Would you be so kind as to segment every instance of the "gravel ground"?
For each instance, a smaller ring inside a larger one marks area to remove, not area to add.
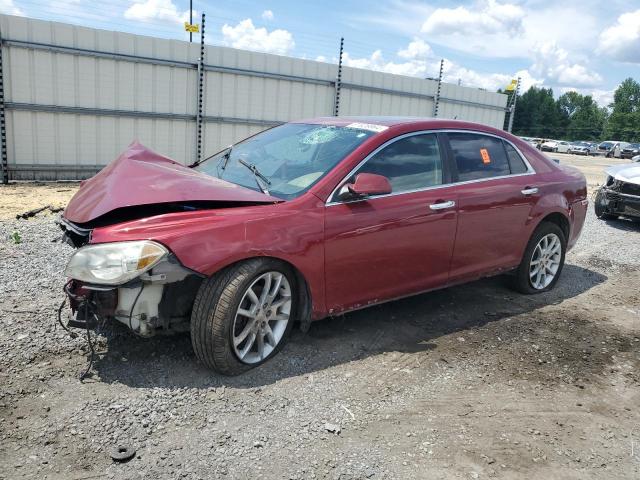
[[[72,338],[55,324],[55,311],[62,299],[62,271],[72,248],[55,241],[59,234],[52,217],[0,221],[0,321],[0,478],[163,478],[328,478],[332,479],[397,478],[638,478],[640,474],[640,281],[638,246],[640,222],[595,220],[591,210],[580,242],[568,256],[562,278],[553,292],[535,296],[520,296],[507,289],[502,278],[489,279],[399,301],[316,323],[306,335],[295,331],[289,343],[271,362],[238,378],[216,376],[197,363],[187,335],[141,339],[116,326],[98,336],[98,356],[90,377],[81,384],[77,377],[87,364],[86,337]],[[109,453],[119,446],[132,446],[137,455],[127,463],[113,463]],[[9,239],[16,230],[23,243]]]

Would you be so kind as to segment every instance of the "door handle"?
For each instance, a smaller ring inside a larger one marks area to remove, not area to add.
[[[440,210],[450,208],[455,206],[455,202],[450,200],[451,201],[446,201],[435,203],[428,206],[432,210]]]
[[[526,187],[525,189],[521,190],[521,193],[524,195],[532,195],[538,193],[538,188],[534,187]]]

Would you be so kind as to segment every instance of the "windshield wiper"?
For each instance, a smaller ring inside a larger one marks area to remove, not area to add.
[[[234,145],[231,145],[224,150],[223,151],[225,152],[223,156],[222,155],[221,160],[224,160],[224,164],[222,168],[223,171],[225,169],[231,153],[233,146]],[[216,153],[200,160],[188,166],[191,168],[195,167],[205,162],[219,154],[221,152],[216,152]]]
[[[261,173],[255,165],[246,161],[241,158],[238,158],[238,162],[249,169],[254,175],[254,177],[259,188],[264,194],[270,194],[267,188],[263,187],[259,180],[261,180],[268,185],[272,185],[269,179]]]

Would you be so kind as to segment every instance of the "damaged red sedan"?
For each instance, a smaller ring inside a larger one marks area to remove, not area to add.
[[[187,168],[136,143],[96,176],[84,182],[64,212],[61,224],[68,241],[78,248],[68,263],[66,289],[74,314],[70,325],[89,329],[101,322],[119,321],[141,336],[189,330],[196,355],[208,367],[227,375],[238,374],[267,360],[279,352],[295,322],[306,330],[311,321],[376,304],[501,273],[509,273],[516,289],[524,293],[544,292],[554,287],[561,273],[566,251],[575,244],[583,225],[587,204],[586,178],[577,170],[557,164],[518,138],[497,129],[459,121],[409,118],[329,117],[284,124],[251,137]]]

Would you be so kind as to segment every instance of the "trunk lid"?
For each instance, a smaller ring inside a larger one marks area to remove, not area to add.
[[[86,224],[117,210],[146,206],[145,211],[163,213],[162,205],[173,205],[168,211],[175,211],[175,206],[191,202],[197,205],[219,205],[272,203],[282,200],[250,189],[209,176],[182,165],[147,148],[138,142],[134,142],[115,160],[90,179],[82,182],[79,190],[70,201],[63,214],[65,219],[78,224]]]

